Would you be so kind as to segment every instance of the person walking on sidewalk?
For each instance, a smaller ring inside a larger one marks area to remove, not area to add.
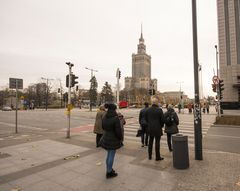
[[[104,116],[106,112],[105,113],[105,109],[104,105],[102,105],[98,108],[100,109],[97,111],[94,127],[94,130],[93,131],[96,135],[96,147],[99,147],[99,142],[103,134],[102,121]]]
[[[149,134],[150,138],[148,148],[148,156],[150,161],[152,158],[152,152],[153,142],[155,138],[155,147],[156,161],[162,160],[165,159],[161,157],[160,152],[160,141],[161,137],[163,134],[162,128],[164,125],[164,117],[162,109],[158,107],[158,99],[156,98],[152,98],[152,106],[148,109],[146,111],[145,119],[146,119],[148,126]]]
[[[145,107],[142,109],[141,110],[139,114],[139,122],[141,129],[141,139],[142,147],[143,147],[145,146],[143,145],[148,146],[148,136],[149,138],[148,132],[148,128],[147,123],[145,117],[146,110],[149,108],[149,104],[150,103],[146,102],[144,103]]]
[[[122,140],[123,138],[120,121],[118,117],[118,115],[116,111],[116,105],[114,104],[107,104],[104,106],[108,109],[103,119],[103,128],[104,132],[102,137],[100,141],[100,145],[105,149],[107,150],[106,165],[106,170],[107,170],[106,174],[106,178],[110,178],[115,177],[118,175],[112,168],[114,161],[115,154],[117,149],[121,148],[122,144]]]
[[[166,112],[164,114],[165,129],[164,132],[167,133],[167,140],[169,151],[172,152],[172,134],[175,134],[179,132],[178,127],[179,123],[179,119],[176,112],[174,110],[172,105],[169,105]]]
[[[206,105],[206,109],[208,115],[209,113],[209,102],[207,100]]]
[[[123,146],[124,136],[124,126],[126,123],[126,121],[122,113],[118,112],[117,115],[118,113],[118,119],[119,117],[122,132],[122,140],[121,141]]]

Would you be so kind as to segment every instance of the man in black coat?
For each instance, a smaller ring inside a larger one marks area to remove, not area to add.
[[[144,142],[146,147],[147,145],[148,147],[148,139],[149,135],[148,134],[147,123],[145,118],[145,114],[148,108],[149,108],[149,104],[150,103],[146,102],[144,103],[145,107],[142,109],[141,110],[139,114],[139,123],[141,127],[142,132],[141,137],[142,147],[144,147]]]
[[[146,121],[147,121],[150,139],[149,142],[148,150],[149,160],[153,159],[152,158],[152,152],[153,142],[155,138],[155,145],[156,161],[162,160],[165,159],[161,157],[160,154],[160,141],[161,137],[163,134],[162,128],[164,125],[164,117],[162,109],[158,107],[158,99],[156,98],[152,98],[152,106],[149,108],[147,110],[145,114]]]

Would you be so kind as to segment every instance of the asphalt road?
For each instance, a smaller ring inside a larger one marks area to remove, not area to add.
[[[30,110],[18,111],[18,132],[30,132],[32,131],[37,132],[47,131],[52,132],[62,131],[68,127],[68,120],[65,109],[50,109],[46,111],[44,110]],[[71,113],[71,128],[78,128],[88,126],[93,126],[94,124],[96,113],[96,109],[91,112],[86,109],[73,109]],[[15,111],[0,111],[0,135],[7,133],[15,132],[15,120],[16,116]],[[138,124],[138,117],[140,109],[122,109],[118,110],[126,117],[127,121],[131,121]],[[193,115],[187,113],[186,109],[184,113],[179,114],[180,122],[185,122],[193,125]],[[213,112],[208,115],[203,113],[202,117],[202,121],[203,127],[206,123],[208,126],[213,122],[215,117],[215,113]]]
[[[52,131],[53,130],[59,130],[68,127],[68,120],[65,109],[50,109],[46,111],[44,110],[30,110],[18,111],[18,120],[19,132],[21,129],[21,127],[25,127],[25,129],[44,129]],[[94,124],[96,114],[96,110],[90,111],[86,109],[73,109],[71,113],[71,127],[75,128],[83,125]],[[0,111],[0,127],[5,126],[11,127],[15,126],[15,122],[16,116],[15,111]],[[138,119],[140,109],[121,109],[120,112],[128,119],[133,118]],[[180,121],[188,122],[193,123],[193,115],[188,114],[186,109],[184,114],[179,114]],[[204,114],[202,115],[203,119],[203,125],[205,121],[206,122],[212,122],[215,117],[215,113],[209,114],[210,115]]]
[[[42,110],[36,110],[18,111],[18,131],[21,136],[27,136],[27,134],[34,134],[37,136],[46,136],[50,135],[53,137],[58,134],[64,137],[68,124],[68,120],[65,109],[49,109],[48,111]],[[205,149],[216,150],[227,152],[240,153],[239,145],[240,145],[240,126],[229,126],[213,125],[216,115],[213,106],[210,110],[210,114],[202,114],[202,128],[204,132],[204,137],[203,146]],[[92,132],[93,127],[95,120],[96,113],[96,109],[91,112],[86,109],[73,109],[71,113],[71,132],[78,133],[86,131]],[[18,138],[14,137],[15,133],[15,111],[0,111],[0,141],[7,137],[10,138]],[[129,133],[129,138],[135,141],[134,137],[136,138],[132,128],[138,128],[138,117],[140,109],[121,109],[120,112],[124,115],[127,120],[126,131],[126,135]],[[188,113],[186,109],[184,113],[178,114],[180,121],[180,125],[183,130],[188,132],[190,137],[194,130],[193,119],[193,115]],[[227,146],[230,144],[232,147]],[[129,132],[127,132],[128,128]]]

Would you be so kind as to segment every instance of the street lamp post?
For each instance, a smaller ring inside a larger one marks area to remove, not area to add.
[[[181,102],[180,106],[181,104],[181,109],[183,109],[184,109],[182,96],[181,85],[181,84],[185,82],[181,81],[180,82],[176,82],[180,84],[180,88],[179,92],[180,104]],[[183,110],[183,111],[184,111],[185,110]]]
[[[194,84],[195,92],[194,90],[195,96],[194,115],[194,127],[195,147],[195,159],[198,160],[203,160],[202,151],[202,127],[201,112],[200,108],[199,91],[199,70],[198,55],[198,51],[197,32],[197,15],[196,4],[196,0],[192,0],[192,19],[193,39],[193,48],[194,68]]]
[[[96,70],[85,67],[85,69],[92,71],[91,72],[91,80],[93,76],[93,72],[98,72],[98,70]]]
[[[119,68],[117,68],[116,76],[117,80],[117,107],[119,110],[119,93],[120,89],[119,80],[121,76],[121,70],[120,72]]]
[[[61,107],[62,109],[63,104],[63,100],[62,95],[63,91],[62,90],[62,86],[61,79],[59,79],[60,85],[60,95]]]
[[[220,108],[221,110],[220,103],[220,98],[219,91],[219,87],[217,84],[216,88],[217,94],[217,106],[218,118],[220,115]],[[217,45],[215,45],[216,53],[216,71],[217,77],[219,80],[219,76],[218,63],[218,49]]]
[[[91,80],[93,77],[93,72],[98,72],[98,70],[96,70],[85,67],[85,69],[92,71],[91,72]],[[91,101],[93,100],[90,100],[90,111],[92,111],[92,104]]]

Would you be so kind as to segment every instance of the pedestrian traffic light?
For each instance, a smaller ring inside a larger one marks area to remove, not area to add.
[[[223,80],[219,80],[219,85],[218,83],[219,87],[219,95],[220,101],[223,97],[223,92],[222,91],[224,90],[223,85],[224,87]]]
[[[72,87],[76,86],[74,85],[78,83],[79,82],[75,80],[79,78],[73,74],[71,76],[71,87]]]
[[[216,88],[217,88],[216,84],[212,84],[212,91],[215,92],[216,92]]]

